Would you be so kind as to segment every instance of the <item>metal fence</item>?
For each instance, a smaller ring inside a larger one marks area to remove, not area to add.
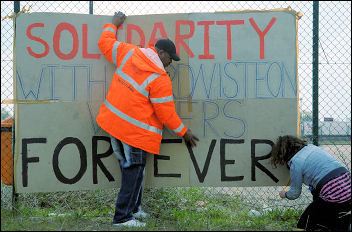
[[[299,20],[298,27],[299,52],[298,58],[299,95],[301,122],[301,135],[306,136],[310,141],[323,147],[350,169],[351,163],[351,26],[351,2],[325,1],[320,2],[304,1],[227,1],[206,2],[190,1],[148,2],[135,1],[131,2],[55,1],[23,1],[19,2],[1,1],[1,120],[14,115],[14,106],[6,100],[13,99],[13,38],[14,34],[12,16],[14,12],[29,10],[29,12],[54,12],[105,15],[113,15],[115,11],[121,11],[127,15],[136,15],[224,11],[249,9],[256,10],[292,7],[291,8],[302,13],[303,17]],[[238,194],[245,199],[244,203],[259,208],[268,206],[273,208],[278,206],[298,208],[304,207],[312,200],[308,189],[304,189],[300,198],[293,201],[279,201],[278,192],[283,187],[235,187],[233,188],[207,188],[210,193]],[[59,210],[63,208],[73,208],[72,202],[83,202],[87,199],[91,199],[91,195],[105,203],[111,201],[113,206],[119,189],[99,191],[98,198],[95,191],[81,191],[61,193],[39,194],[22,194],[18,196],[21,204],[35,207],[43,203],[42,198],[49,198],[56,202],[55,208]],[[11,160],[5,160],[3,154],[12,151],[11,144],[2,142],[4,137],[12,135],[11,124],[2,124],[1,131],[1,208],[16,206],[11,200],[18,201],[11,185],[13,177],[6,172],[6,165],[11,167]]]

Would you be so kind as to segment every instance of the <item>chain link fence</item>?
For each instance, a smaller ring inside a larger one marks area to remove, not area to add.
[[[350,169],[351,163],[351,26],[351,2],[324,1],[319,3],[319,49],[318,53],[319,67],[319,99],[319,112],[317,116],[319,124],[319,145],[336,157],[343,164]],[[145,2],[137,1],[129,2],[47,1],[20,1],[20,9],[26,9],[30,8],[29,12],[53,12],[104,15],[113,15],[115,11],[121,11],[128,15],[136,15],[224,11],[250,9],[255,10],[285,8],[289,6],[296,11],[302,12],[303,16],[298,23],[298,37],[299,45],[298,64],[301,135],[312,141],[313,134],[312,130],[313,112],[312,108],[313,88],[312,78],[313,48],[313,1],[223,1],[207,2],[189,1]],[[11,139],[12,122],[4,119],[14,116],[14,106],[7,101],[13,98],[13,24],[11,17],[14,11],[14,1],[1,1],[1,75],[1,208],[11,208],[13,197],[12,178],[12,174],[5,172],[12,169],[13,161],[4,154],[12,154],[12,144],[5,141],[7,136]],[[119,189],[107,189],[109,190],[81,191],[58,193],[21,194],[18,196],[22,206],[35,207],[49,205],[57,210],[66,209],[74,209],[93,199],[99,203],[113,206]],[[299,199],[291,201],[283,201],[279,199],[278,193],[283,187],[236,187],[232,188],[206,188],[210,194],[222,193],[233,195],[239,195],[246,200],[242,203],[261,209],[268,207],[274,208],[279,207],[304,208],[311,200],[311,195],[307,188],[303,189]]]

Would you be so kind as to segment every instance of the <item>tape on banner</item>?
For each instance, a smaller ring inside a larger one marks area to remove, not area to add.
[[[6,16],[2,18],[2,21],[9,18],[9,19],[13,19],[14,17],[18,17],[18,15],[24,13],[29,12],[29,11],[32,6],[31,4],[28,8],[29,9],[25,9],[25,6],[23,7],[21,11],[20,11],[16,14],[17,13],[13,13],[10,15]]]

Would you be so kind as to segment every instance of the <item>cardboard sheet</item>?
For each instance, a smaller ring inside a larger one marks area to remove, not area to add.
[[[118,32],[117,40],[144,46],[166,36],[175,42],[182,61],[172,63],[167,69],[173,84],[175,106],[183,122],[200,140],[196,148],[188,149],[183,140],[168,129],[164,129],[160,155],[148,154],[144,186],[263,186],[286,185],[289,171],[284,167],[272,169],[267,156],[273,143],[279,135],[297,135],[297,102],[298,97],[296,15],[286,10],[269,11],[251,11],[129,16]],[[111,16],[51,13],[20,14],[16,21],[16,52],[15,69],[16,100],[15,188],[17,192],[48,192],[111,188],[120,186],[120,172],[117,159],[110,149],[109,136],[96,124],[95,119],[108,91],[115,68],[101,53],[97,45],[104,24],[111,22]]]

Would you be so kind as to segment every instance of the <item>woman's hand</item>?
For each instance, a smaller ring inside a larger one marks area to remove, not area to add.
[[[283,191],[279,191],[281,192],[279,194],[282,199],[286,198],[285,193],[287,192]]]

